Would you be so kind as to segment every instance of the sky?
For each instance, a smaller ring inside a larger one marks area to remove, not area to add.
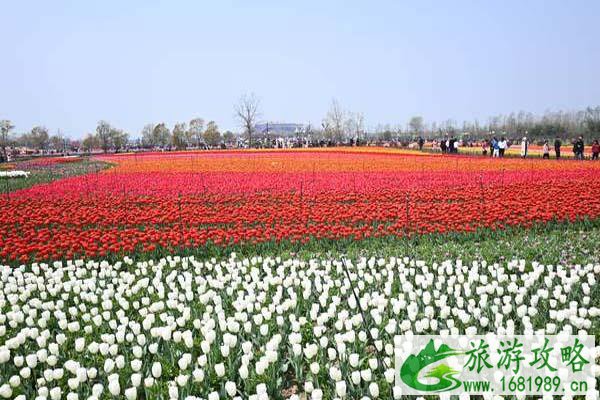
[[[11,119],[19,133],[44,124],[52,134],[59,132],[75,139],[93,131],[98,121],[103,119],[137,137],[145,124],[184,122],[196,117],[216,121],[222,130],[240,131],[232,109],[242,94],[253,92],[260,100],[261,120],[319,124],[335,98],[345,110],[363,113],[367,127],[385,124],[405,126],[411,116],[420,115],[428,122],[475,120],[485,122],[489,116],[523,110],[541,114],[547,110],[573,110],[600,104],[600,1],[416,1],[69,1],[0,1],[2,20],[0,27],[0,119]]]

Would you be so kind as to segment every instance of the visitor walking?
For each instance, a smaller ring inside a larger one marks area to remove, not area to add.
[[[447,146],[446,145],[446,140],[442,139],[440,142],[440,146],[442,153],[446,153]]]
[[[497,137],[493,137],[492,140],[491,144],[492,152],[492,157],[499,157],[499,144],[497,139],[495,138]]]
[[[575,155],[575,158],[578,159],[583,160],[584,158],[584,149],[585,145],[584,144],[583,137],[579,135],[579,138],[575,141],[573,151]]]
[[[550,157],[550,150],[548,140],[545,140],[543,146],[543,159],[549,159]]]
[[[593,142],[592,146],[591,151],[592,149],[592,160],[597,160],[599,159],[600,151],[600,144],[598,140],[597,139]]]
[[[528,154],[528,141],[527,137],[523,137],[521,143],[521,153],[520,153],[522,158],[526,158]]]
[[[453,136],[449,139],[448,144],[448,152],[450,153],[454,153],[454,147],[456,139]]]
[[[419,137],[418,140],[418,146],[420,151],[424,150],[423,149],[424,144],[425,142],[423,138],[421,137]]]
[[[500,141],[498,143],[499,153],[499,157],[504,157],[505,152],[508,147],[508,144],[506,139],[504,138],[506,137],[502,137]]]
[[[560,159],[561,153],[561,147],[562,143],[559,137],[556,137],[555,141],[554,142],[554,146],[556,157],[556,159]]]

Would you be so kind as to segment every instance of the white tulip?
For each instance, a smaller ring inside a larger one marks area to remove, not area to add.
[[[240,378],[244,380],[248,378],[249,370],[248,372],[248,367],[245,365],[241,365],[238,372],[240,377]]]
[[[370,382],[372,378],[372,374],[370,369],[360,370],[360,375],[363,380],[367,382]]]
[[[124,393],[126,399],[129,400],[135,400],[137,397],[137,391],[136,387],[129,387],[131,388],[127,388]]]
[[[177,395],[179,394],[178,387],[175,385],[169,385],[168,392],[169,397],[172,399],[176,399],[180,396]]]
[[[12,389],[9,384],[2,384],[4,385],[0,386],[0,397],[5,398],[10,398],[12,395]],[[59,397],[53,397],[53,400],[55,400]]]
[[[346,388],[347,390],[346,382],[344,381],[337,381],[335,385],[336,393],[340,398],[344,398],[346,395]]]
[[[110,373],[114,370],[115,364],[115,363],[112,359],[108,358],[107,358],[104,363],[104,372],[108,374],[109,373]]]
[[[208,400],[219,400],[219,393],[215,391],[212,392],[208,394]]]
[[[321,400],[323,397],[323,391],[320,389],[314,389],[311,394],[311,400]]]
[[[103,385],[98,383],[92,387],[92,394],[97,397],[100,397],[104,389]]]
[[[131,382],[133,387],[138,387],[141,385],[142,375],[139,373],[135,373],[131,375]]]
[[[361,373],[358,371],[353,371],[351,374],[351,379],[353,384],[356,385],[360,384],[361,378]]]
[[[235,383],[231,381],[227,381],[225,384],[225,389],[227,393],[230,397],[234,397],[236,393],[236,385]]]
[[[84,350],[85,346],[85,338],[77,338],[75,341],[75,351],[80,352],[81,352]]]
[[[314,388],[314,386],[312,382],[310,381],[306,381],[304,384],[304,391],[309,394],[313,392]]]
[[[9,382],[10,386],[14,388],[19,386],[21,384],[21,380],[19,375],[14,375],[9,378]]]
[[[55,387],[51,389],[49,393],[52,400],[58,400],[61,398],[61,394],[62,392],[60,387]]]
[[[310,364],[310,369],[311,373],[315,375],[319,373],[320,367],[318,363],[316,362],[314,362]]]
[[[369,384],[369,393],[370,393],[372,397],[377,398],[379,395],[379,388],[376,382],[373,382]]]
[[[151,370],[152,376],[155,378],[160,378],[162,373],[162,367],[161,363],[157,362],[154,362],[152,365]]]
[[[138,359],[135,359],[130,362],[131,367],[134,372],[138,372],[141,370],[142,366],[142,361]]]
[[[192,372],[193,378],[193,380],[196,382],[202,382],[204,379],[204,371],[201,369],[196,369]]]
[[[120,393],[120,386],[119,381],[118,379],[114,379],[108,382],[108,389],[112,396],[118,396]]]

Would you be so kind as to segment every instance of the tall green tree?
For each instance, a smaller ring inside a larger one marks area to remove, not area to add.
[[[165,123],[158,123],[154,128],[152,132],[152,140],[155,145],[164,148],[170,145],[172,141],[170,130],[166,127]]]
[[[420,136],[423,134],[424,130],[424,126],[423,117],[419,116],[415,116],[410,119],[409,124],[410,133],[415,136]]]
[[[111,139],[112,139],[111,134],[112,129],[113,129],[109,123],[103,120],[98,122],[96,129],[96,135],[100,143],[100,145],[104,153],[105,153],[111,148],[112,144]]]
[[[186,127],[186,123],[176,123],[173,128],[172,137],[173,145],[176,149],[181,150],[186,148],[188,144],[188,139]]]
[[[212,147],[216,146],[220,143],[221,139],[221,135],[219,131],[218,127],[215,121],[210,121],[208,124],[203,136],[205,141],[207,145]]]
[[[592,135],[596,135],[600,133],[600,106],[594,108],[588,107],[585,112],[585,125],[589,134]]]
[[[88,133],[82,142],[82,146],[83,150],[89,153],[91,153],[93,150],[101,147],[100,141],[98,139],[96,135],[89,133]]]
[[[227,131],[223,133],[223,141],[226,143],[230,144],[234,142],[235,138],[235,137],[234,133],[228,130]]]
[[[52,135],[49,140],[50,145],[55,151],[59,152],[63,152],[65,148],[67,139],[59,133],[60,134]]]
[[[129,135],[121,129],[112,128],[110,132],[110,139],[113,146],[115,150],[115,152],[119,152],[121,150],[126,150],[129,140]]]
[[[35,149],[40,150],[44,150],[47,148],[49,141],[49,137],[48,130],[43,126],[35,126],[31,131],[28,136],[28,141],[31,146]]]

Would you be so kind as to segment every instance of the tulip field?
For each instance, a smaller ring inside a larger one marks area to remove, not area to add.
[[[0,206],[0,260],[8,263],[73,259],[83,257],[112,257],[155,252],[159,255],[211,245],[225,248],[241,244],[254,245],[261,243],[305,243],[309,241],[393,237],[503,229],[509,227],[526,227],[551,221],[593,220],[600,215],[600,163],[557,162],[513,159],[499,160],[473,157],[420,155],[364,150],[360,151],[232,152],[119,155],[100,158],[115,165],[111,168],[35,186],[28,189],[6,194]]]
[[[17,170],[61,168],[64,174],[46,174],[32,185],[25,182],[35,174],[0,181],[0,398],[29,399],[317,399],[402,399],[402,389],[394,384],[394,345],[403,334],[578,334],[600,335],[600,162],[566,160],[506,159],[428,154],[381,148],[338,148],[290,150],[178,152],[100,155],[86,160],[15,166]],[[598,345],[593,356],[600,360]]]

